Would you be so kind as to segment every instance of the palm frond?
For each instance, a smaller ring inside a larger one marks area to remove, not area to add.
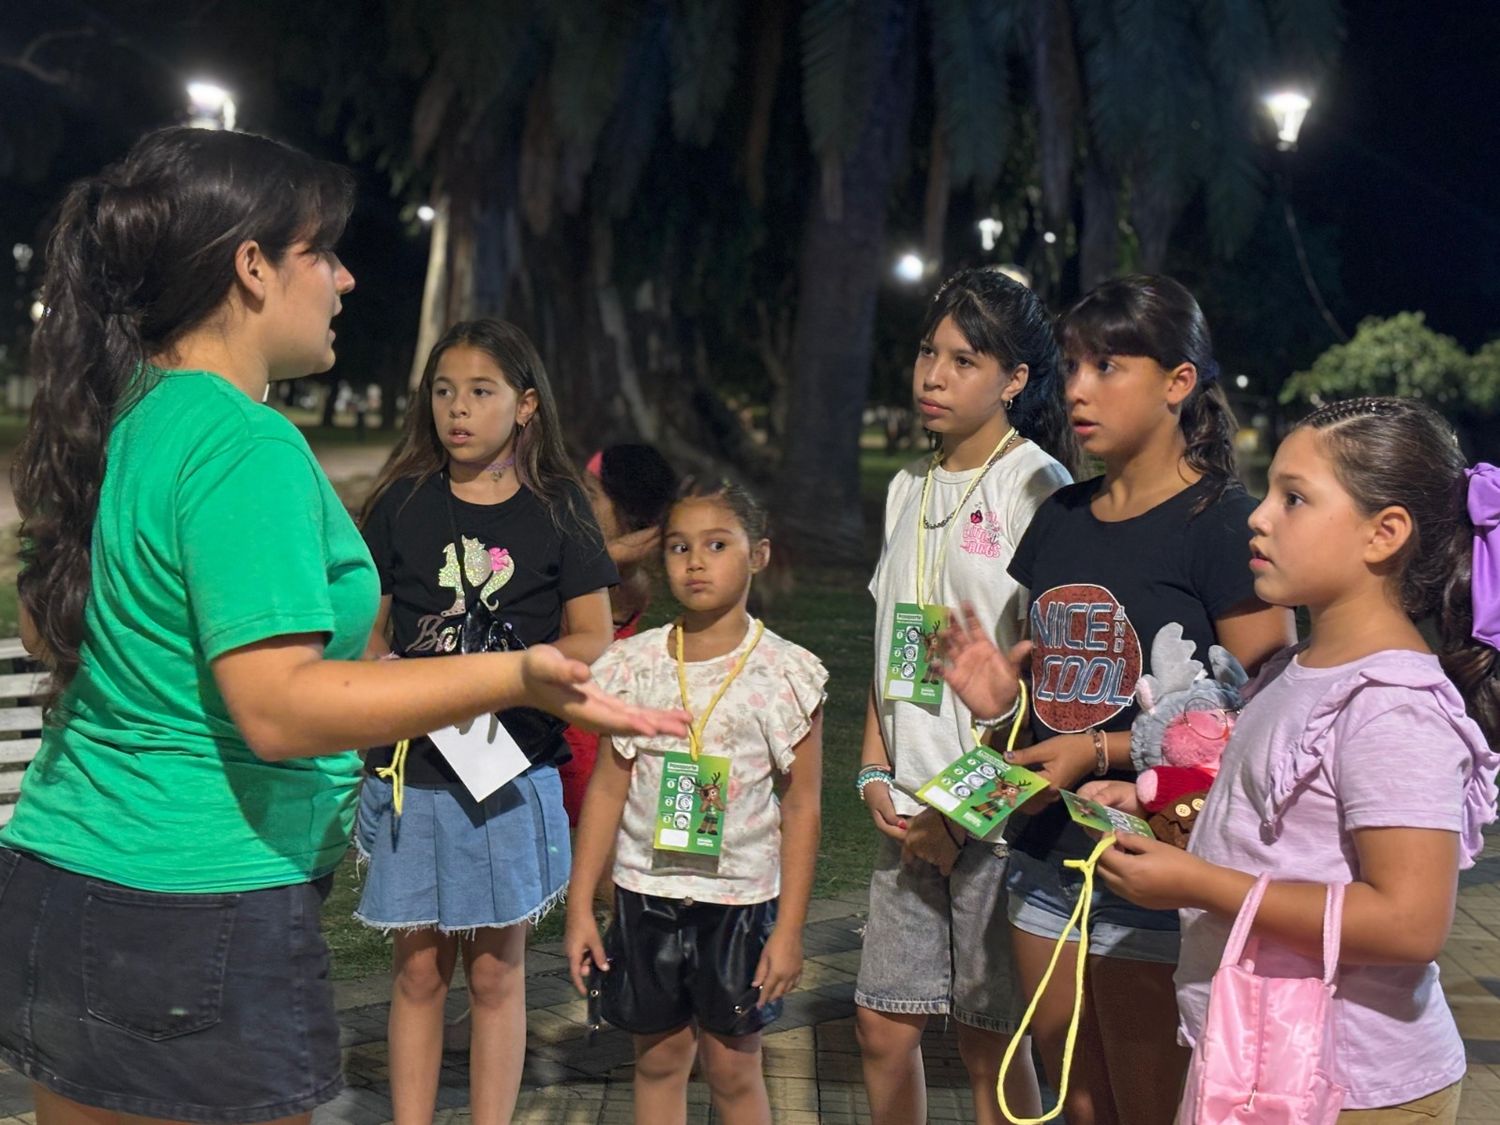
[[[645,5],[625,0],[551,0],[547,6],[553,22],[553,59],[549,74],[549,87],[555,123],[561,140],[576,151],[590,154],[619,97],[622,71]]]
[[[1278,53],[1287,59],[1291,67],[1319,74],[1330,68],[1339,55],[1344,37],[1343,5],[1336,0],[1268,0]]]
[[[669,96],[668,37],[668,15],[663,8],[642,24],[622,77],[622,94],[601,137],[592,188],[602,199],[611,218],[622,218],[633,204],[644,168],[655,147]]]
[[[877,53],[870,43],[880,33],[877,5],[868,0],[809,0],[801,21],[804,114],[813,151],[822,161],[843,158],[853,150],[869,110],[875,77]]]
[[[672,0],[670,28],[671,102],[674,131],[679,140],[702,146],[711,140],[715,123],[734,82],[736,65],[740,52],[740,29],[744,13],[742,0]]]
[[[1010,115],[1009,95],[1008,50],[1017,26],[1016,2],[977,4],[970,0],[930,0],[931,46],[939,127],[943,130],[950,161],[951,186],[962,187],[973,182],[988,188],[998,176],[1003,162]]]

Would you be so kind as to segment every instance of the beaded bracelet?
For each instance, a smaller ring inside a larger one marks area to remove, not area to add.
[[[877,782],[885,783],[889,789],[894,780],[894,773],[889,768],[871,765],[862,768],[857,775],[855,782],[856,790],[862,801],[864,789],[870,784]]]

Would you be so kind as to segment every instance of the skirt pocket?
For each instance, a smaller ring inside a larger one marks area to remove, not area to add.
[[[221,1018],[226,967],[238,898],[235,894],[176,895],[139,891],[91,882],[84,902],[82,964],[85,1005],[92,1016],[145,1039],[161,1041],[201,1031],[216,1025]]]

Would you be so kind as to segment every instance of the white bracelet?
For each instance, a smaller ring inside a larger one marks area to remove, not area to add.
[[[973,725],[981,729],[993,729],[1013,720],[1015,716],[1020,703],[1019,693],[1010,708],[1004,714],[988,719],[972,718]]]

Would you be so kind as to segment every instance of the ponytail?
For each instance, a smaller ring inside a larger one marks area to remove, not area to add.
[[[1216,382],[1205,384],[1201,379],[1183,402],[1180,417],[1180,427],[1186,441],[1185,458],[1189,466],[1201,474],[1207,485],[1207,493],[1199,502],[1196,510],[1200,511],[1216,502],[1227,489],[1237,483],[1237,468],[1233,440],[1237,427],[1236,420],[1220,385]]]
[[[1368,515],[1394,505],[1408,511],[1414,530],[1397,560],[1396,593],[1403,610],[1414,620],[1432,619],[1440,642],[1437,653],[1445,671],[1464,698],[1470,714],[1491,744],[1500,742],[1500,668],[1495,647],[1476,637],[1472,597],[1475,531],[1468,499],[1471,488],[1486,488],[1479,478],[1496,471],[1485,465],[1476,470],[1472,484],[1452,427],[1430,407],[1413,399],[1362,397],[1322,407],[1298,424],[1317,431],[1339,480],[1360,511]],[[1491,485],[1498,499],[1500,486]]]
[[[1500,744],[1500,654],[1489,644],[1475,638],[1472,593],[1474,530],[1466,514],[1444,547],[1442,562],[1449,576],[1443,586],[1436,617],[1440,645],[1438,654],[1444,670],[1464,698],[1469,715],[1477,722],[1491,746]]]
[[[109,437],[116,419],[153,386],[151,358],[169,353],[185,334],[217,313],[234,282],[234,252],[243,241],[256,240],[269,260],[277,263],[296,239],[330,247],[341,232],[353,197],[348,173],[269,140],[248,134],[173,128],[147,135],[120,163],[70,188],[48,244],[42,296],[46,309],[33,335],[29,365],[37,391],[11,476],[22,520],[18,597],[35,626],[53,676],[43,705],[48,715],[79,667],[91,578],[92,538],[104,476]]]

